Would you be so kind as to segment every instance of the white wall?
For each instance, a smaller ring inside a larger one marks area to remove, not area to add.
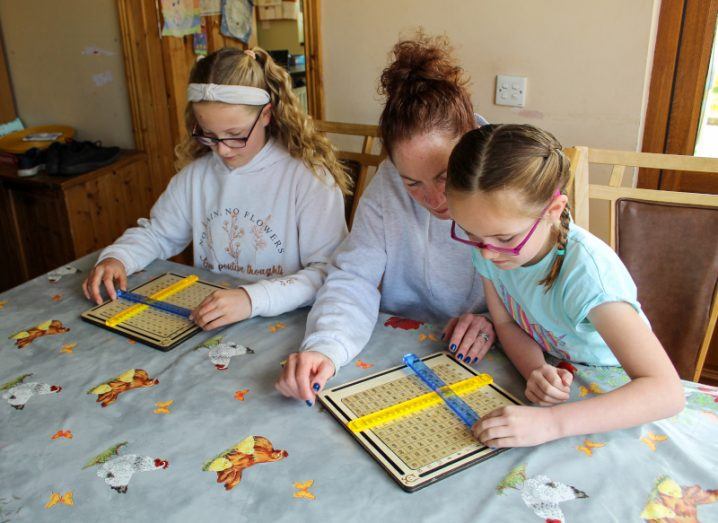
[[[598,147],[638,150],[642,139],[642,128],[660,0],[323,0],[321,4],[326,119],[357,123],[376,123],[381,110],[381,99],[377,93],[378,77],[387,63],[389,52],[401,33],[408,35],[420,24],[429,34],[446,33],[456,47],[459,60],[472,80],[471,91],[476,110],[492,122],[530,123],[553,132],[565,146],[580,144]],[[528,77],[527,106],[522,109],[493,105],[496,74],[508,74]]]
[[[132,148],[134,143],[116,4],[114,0],[0,0],[0,21],[13,91],[19,116],[26,126],[49,124],[64,124],[75,127],[79,140],[101,140],[103,144]],[[99,50],[99,54],[92,54],[91,49]]]

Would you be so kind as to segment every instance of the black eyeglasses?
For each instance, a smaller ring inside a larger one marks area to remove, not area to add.
[[[261,108],[246,137],[238,138],[218,138],[207,136],[197,131],[197,127],[196,123],[191,136],[201,144],[207,146],[217,145],[221,143],[230,148],[244,148],[263,112],[265,104]]]

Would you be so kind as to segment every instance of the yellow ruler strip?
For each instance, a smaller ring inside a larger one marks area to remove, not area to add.
[[[154,300],[163,300],[174,294],[179,292],[192,285],[200,279],[195,275],[190,275],[159,291],[147,297]],[[136,304],[118,313],[105,321],[107,326],[113,327],[135,316],[150,307],[145,304]]]
[[[367,430],[416,413],[429,408],[443,403],[442,398],[435,392],[431,392],[385,408],[353,420],[347,425],[350,430],[356,433]],[[460,396],[466,395],[492,383],[494,378],[487,374],[482,374],[455,383],[442,388],[442,392],[452,392]]]

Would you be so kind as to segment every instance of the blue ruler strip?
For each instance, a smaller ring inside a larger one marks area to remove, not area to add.
[[[438,394],[444,401],[461,419],[470,429],[480,418],[469,405],[451,390],[444,381],[413,353],[408,353],[403,358],[404,363],[415,372],[418,377],[432,390]]]
[[[117,294],[118,298],[122,298],[132,302],[141,303],[157,309],[187,318],[188,318],[192,311],[190,309],[179,306],[163,301],[153,299],[146,296],[126,291],[117,290]]]

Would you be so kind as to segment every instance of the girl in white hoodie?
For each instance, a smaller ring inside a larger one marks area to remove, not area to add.
[[[189,137],[177,147],[179,172],[152,208],[149,219],[142,219],[105,250],[83,284],[84,296],[101,304],[100,288],[103,284],[111,300],[116,298],[115,286],[125,290],[128,276],[159,258],[165,259],[180,253],[192,241],[195,266],[236,277],[246,283],[237,288],[215,291],[193,311],[192,318],[202,329],[212,329],[258,315],[272,316],[311,304],[323,282],[330,255],[346,235],[343,194],[348,193],[349,177],[337,160],[329,141],[316,131],[292,91],[290,76],[262,49],[244,50],[225,48],[211,54],[193,66],[187,93],[186,124]]]

